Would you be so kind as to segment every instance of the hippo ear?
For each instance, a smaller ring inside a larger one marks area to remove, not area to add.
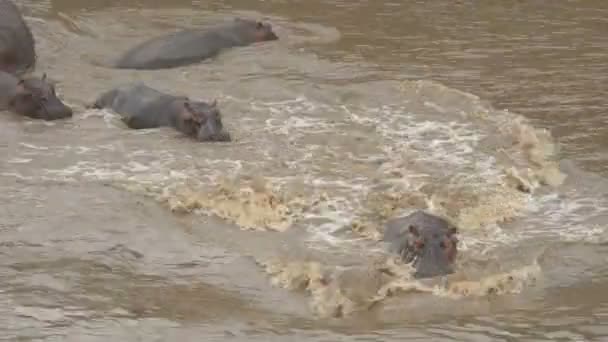
[[[183,105],[185,110],[181,112],[182,119],[187,120],[193,120],[194,118],[193,114],[193,110],[189,102],[190,101],[184,101]]]
[[[452,227],[448,230],[447,235],[447,237],[455,244],[459,242],[458,235],[457,237],[458,231],[456,227]]]
[[[25,86],[25,81],[24,79],[20,79],[18,83],[17,82],[16,91],[19,95],[20,94],[28,93],[28,91]]]
[[[182,112],[182,118],[185,120],[192,120],[201,123],[204,121],[204,117],[203,117],[197,113],[195,109],[193,108],[192,107],[189,100],[185,100],[187,101],[184,101],[184,107],[186,110]]]
[[[213,108],[217,108],[217,99],[214,99],[210,104],[209,106]]]
[[[48,77],[47,73],[44,73],[41,79],[43,83],[44,82],[45,82],[50,85],[54,87],[59,83],[56,79],[50,78]]]
[[[413,225],[411,225],[408,227],[408,231],[413,235],[417,237],[420,235],[419,231],[417,227]]]

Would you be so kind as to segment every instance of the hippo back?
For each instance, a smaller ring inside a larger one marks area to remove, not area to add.
[[[36,60],[34,36],[24,20],[17,6],[10,0],[0,0],[0,68],[6,71],[20,75],[26,72],[34,67]]]
[[[156,128],[162,126],[174,125],[174,118],[175,114],[172,105],[179,98],[174,96],[164,93],[139,82],[121,85],[101,96],[97,103],[103,103],[102,107],[109,107],[121,116],[123,121],[130,127],[135,129]]]
[[[209,52],[201,51],[209,48],[198,43],[201,39],[201,32],[192,30],[178,32],[165,36],[153,38],[140,44],[129,50],[114,63],[113,67],[117,68],[138,69],[157,69],[174,67],[191,63],[196,61],[200,58],[198,54],[208,55],[212,54],[210,49]]]
[[[108,106],[121,115],[131,116],[142,115],[146,114],[143,111],[153,106],[166,97],[166,95],[155,89],[149,87],[141,82],[122,84],[112,90],[113,96]]]
[[[255,42],[255,21],[236,20],[215,26],[209,29],[188,29],[153,38],[142,43],[129,50],[112,65],[116,68],[139,69],[156,69],[176,67],[196,63],[215,56],[222,50],[227,48],[247,45]]]
[[[14,94],[17,85],[19,80],[13,75],[3,71],[0,71],[0,112],[8,109],[9,100],[11,99]]]

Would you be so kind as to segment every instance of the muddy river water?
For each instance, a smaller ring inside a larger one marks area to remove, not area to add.
[[[36,73],[46,71],[75,112],[73,119],[48,123],[23,119],[0,113],[0,339],[29,341],[608,341],[608,115],[608,2],[588,0],[554,1],[474,0],[450,1],[257,1],[17,0],[36,37],[39,60]],[[85,105],[109,87],[140,80],[160,90],[206,100],[217,98],[227,128],[235,140],[230,143],[195,143],[170,129],[128,131],[112,111],[85,109]],[[281,40],[232,50],[198,65],[158,71],[112,70],[97,65],[146,38],[185,27],[205,27],[237,16],[259,18],[271,22]],[[439,280],[412,280],[408,266],[385,254],[379,240],[385,220],[421,208],[447,217],[460,227],[461,250],[455,275]]]

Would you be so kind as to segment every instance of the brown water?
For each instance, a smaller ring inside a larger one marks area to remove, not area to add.
[[[37,39],[38,69],[58,81],[58,91],[77,110],[73,120],[50,123],[24,120],[6,113],[1,120],[0,208],[0,325],[7,340],[84,341],[195,341],[393,341],[429,339],[436,341],[608,341],[608,146],[605,110],[608,79],[608,4],[604,1],[456,1],[452,2],[340,1],[165,1],[39,0],[19,2]],[[235,138],[233,143],[197,144],[169,129],[129,132],[112,112],[83,109],[99,93],[118,84],[139,80],[165,91],[202,99],[218,98],[227,128]],[[214,60],[178,69],[142,72],[106,69],[92,64],[111,58],[141,40],[182,27],[210,25],[236,16],[264,18],[273,24],[281,40],[227,51]],[[383,254],[378,240],[384,220],[422,207],[452,220],[461,227],[462,252],[457,262],[458,272],[447,279],[419,282],[410,278],[407,266]]]

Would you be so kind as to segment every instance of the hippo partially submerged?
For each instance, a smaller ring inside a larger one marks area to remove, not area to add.
[[[20,75],[29,70],[34,68],[36,60],[35,47],[34,39],[31,31],[24,20],[21,13],[15,4],[9,0],[0,0],[0,71],[4,71],[13,74]]]
[[[20,78],[6,72],[0,71],[0,110],[8,110],[27,117],[46,120],[53,120],[71,117],[73,113],[71,108],[64,104],[56,95],[55,89],[54,85],[47,81],[46,73],[40,78],[36,77]]]
[[[183,133],[200,141],[231,141],[230,134],[224,130],[220,113],[215,100],[211,104],[201,101],[193,101],[183,96],[175,96],[163,93],[142,83],[133,83],[120,86],[101,94],[94,103],[87,107],[92,108],[110,108],[121,116],[123,121],[131,129],[142,129],[157,128],[163,126],[172,127]]]
[[[258,42],[274,40],[278,39],[270,24],[252,20],[237,18],[233,21],[219,25],[208,30],[194,29],[189,29],[154,38],[138,45],[124,53],[112,66],[116,68],[131,69],[157,69],[170,68],[197,63],[215,56],[222,50],[233,47],[249,45]]]
[[[389,244],[389,250],[400,255],[406,264],[412,262],[415,269],[415,278],[427,278],[449,274],[453,272],[452,266],[457,254],[457,229],[441,218],[421,211],[417,211],[407,216],[390,220],[386,225],[383,240]]]

